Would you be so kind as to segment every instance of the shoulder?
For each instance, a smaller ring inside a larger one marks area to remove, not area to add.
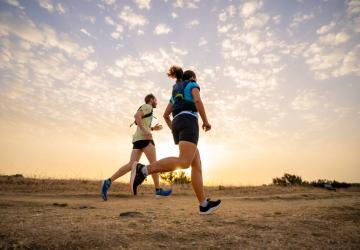
[[[145,113],[143,114],[147,114],[151,112],[152,110],[152,106],[148,104],[144,104],[140,107],[140,111],[141,110]]]
[[[188,83],[187,88],[189,88],[191,90],[195,88],[198,88],[200,91],[200,86],[198,85],[199,84],[193,81],[192,81]]]

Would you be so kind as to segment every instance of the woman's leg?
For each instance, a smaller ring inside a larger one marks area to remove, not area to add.
[[[150,174],[162,172],[169,172],[173,171],[177,169],[184,169],[188,168],[191,164],[193,160],[196,153],[197,147],[197,145],[193,143],[186,141],[180,141],[179,144],[179,148],[180,152],[179,157],[170,157],[159,160],[152,163],[147,166],[147,170],[148,174]]]
[[[114,182],[115,180],[129,172],[131,170],[132,164],[135,161],[139,161],[141,157],[142,153],[142,150],[140,149],[133,149],[131,154],[130,161],[126,164],[119,168],[113,175],[110,179],[111,179],[111,182]]]
[[[145,154],[150,164],[156,161],[156,150],[155,146],[151,143],[149,143],[149,145],[143,149],[143,151]],[[160,188],[159,179],[159,175],[157,173],[153,173],[152,176],[154,182],[155,188]]]
[[[191,164],[192,169],[191,170],[191,175],[192,185],[196,195],[199,202],[200,203],[204,201],[205,199],[203,184],[202,171],[202,167],[200,155],[199,151],[197,148],[195,156]]]

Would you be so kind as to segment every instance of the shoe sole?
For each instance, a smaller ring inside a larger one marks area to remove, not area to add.
[[[164,196],[162,195],[155,195],[155,197],[159,199],[164,198],[171,196],[171,195]]]
[[[136,167],[138,163],[139,162],[135,161],[132,166],[130,178],[130,182],[131,192],[133,195],[136,195],[134,191],[133,184],[134,186],[134,182],[136,175]]]
[[[100,191],[101,197],[103,200],[103,201],[107,201],[107,197],[105,197],[105,195],[103,193],[103,189],[105,182],[106,181],[102,181],[101,187]]]
[[[220,207],[221,203],[215,207],[210,208],[208,211],[204,212],[199,212],[200,215],[206,215],[210,214],[215,211]]]
[[[155,194],[155,197],[158,198],[163,198],[168,197],[172,195],[172,191],[169,195],[161,195]]]

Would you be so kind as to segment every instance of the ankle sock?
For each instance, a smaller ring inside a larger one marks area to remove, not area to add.
[[[145,177],[149,174],[148,173],[147,165],[144,165],[144,166],[141,170]]]
[[[200,204],[200,206],[205,207],[208,205],[208,201],[206,197],[204,200],[204,202],[203,200]]]

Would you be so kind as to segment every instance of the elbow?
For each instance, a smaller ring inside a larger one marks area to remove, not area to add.
[[[167,120],[170,118],[170,114],[167,112],[166,111],[163,115],[163,117],[166,121]]]

